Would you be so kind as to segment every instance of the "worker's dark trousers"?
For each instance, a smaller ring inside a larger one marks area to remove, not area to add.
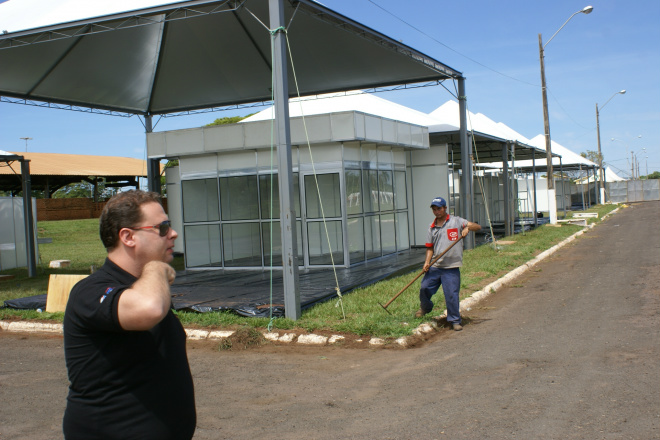
[[[432,266],[422,279],[420,291],[420,305],[422,310],[427,313],[431,311],[433,307],[433,303],[431,298],[438,290],[442,284],[447,310],[447,322],[452,324],[456,323],[461,324],[461,319],[459,309],[460,273],[460,268],[443,269]]]

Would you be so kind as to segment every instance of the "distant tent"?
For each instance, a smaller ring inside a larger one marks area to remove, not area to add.
[[[610,167],[605,167],[605,181],[609,183],[612,182],[624,181],[627,179],[622,178],[615,173]],[[577,183],[583,184],[587,182],[592,184],[595,180],[593,175],[587,179],[586,177],[578,180]]]

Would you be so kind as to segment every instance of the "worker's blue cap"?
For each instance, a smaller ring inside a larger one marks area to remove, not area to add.
[[[441,197],[435,197],[431,203],[431,206],[442,207],[446,207],[446,201]]]

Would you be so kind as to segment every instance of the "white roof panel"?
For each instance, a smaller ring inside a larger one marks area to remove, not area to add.
[[[438,123],[435,119],[424,113],[362,91],[327,94],[309,97],[295,98],[291,99],[289,105],[290,118],[296,117],[334,113],[349,111],[354,111],[417,125],[428,126]],[[273,108],[272,106],[241,121],[248,122],[263,120],[269,120],[273,118]]]

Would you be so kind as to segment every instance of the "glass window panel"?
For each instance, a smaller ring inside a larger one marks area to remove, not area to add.
[[[380,207],[380,211],[392,211],[394,208],[394,204],[393,197],[394,193],[393,180],[393,172],[382,170],[378,172],[378,186],[379,190],[378,192]]]
[[[406,180],[406,176],[404,171],[395,171],[394,174],[395,179],[394,196],[394,202],[396,210],[405,209],[407,208],[407,199]]]
[[[316,179],[311,175],[305,175],[305,186],[307,218],[323,218],[322,214],[318,194],[320,192],[322,203],[324,218],[341,217],[341,209],[339,173],[331,173],[329,174],[319,174]],[[318,181],[318,193],[316,182]]]
[[[185,245],[186,267],[221,266],[222,260],[220,234],[220,229],[219,225],[195,225],[191,226],[185,226]]]
[[[347,219],[347,227],[349,251],[349,255],[350,265],[365,260],[364,231],[364,219],[361,217],[352,217]]]
[[[381,256],[380,239],[380,231],[379,216],[369,216],[365,218],[365,251],[367,259],[373,258]]]
[[[383,255],[392,253],[396,252],[395,220],[394,214],[389,214],[381,215],[380,223],[382,242],[382,253]]]
[[[272,218],[280,218],[279,207],[279,191],[278,174],[273,174],[272,179],[273,191],[272,196],[273,200],[272,207],[272,217],[270,217],[271,203],[270,204],[271,194],[271,175],[260,175],[259,178],[261,205],[261,218],[265,219]],[[298,173],[293,173],[294,206],[296,217],[300,217],[301,210],[300,207],[300,195]]]
[[[256,175],[245,176],[225,177],[220,178],[220,184],[222,221],[257,219],[259,215],[257,181]]]
[[[364,192],[363,203],[365,212],[375,212],[379,210],[378,189],[378,175],[376,170],[363,170],[363,178]]]
[[[346,170],[345,173],[346,199],[347,215],[362,213],[362,189],[361,170]]]
[[[213,178],[211,179],[187,180],[181,182],[184,220],[186,222],[211,221],[215,221],[219,220],[219,205],[217,179]]]
[[[223,246],[225,258],[225,267],[234,267],[261,266],[261,244],[259,223],[241,223],[239,224],[226,224],[222,226],[223,238]]]
[[[273,266],[274,267],[282,266],[282,255],[281,234],[280,221],[272,221],[272,244],[271,241],[271,222],[266,222],[262,223],[263,246],[264,248],[263,252],[264,256],[264,266],[267,267]],[[272,251],[272,264],[271,261],[271,249]]]
[[[326,237],[324,222],[312,222],[308,223],[308,237],[309,259],[310,265],[331,265],[333,262],[330,255],[330,245],[335,265],[344,265],[343,250],[342,221],[327,221],[328,235]],[[328,244],[328,236],[330,244]]]
[[[272,265],[275,267],[282,267],[282,255],[281,236],[280,221],[274,221],[272,228],[273,239],[272,246],[273,260]],[[270,239],[271,235],[270,222],[262,223],[264,255],[264,264],[266,267],[270,267],[271,242]],[[302,229],[302,221],[296,221],[297,241],[297,252],[299,265],[303,265]]]
[[[410,248],[409,238],[408,219],[408,213],[406,212],[396,213],[397,250],[402,250]]]

